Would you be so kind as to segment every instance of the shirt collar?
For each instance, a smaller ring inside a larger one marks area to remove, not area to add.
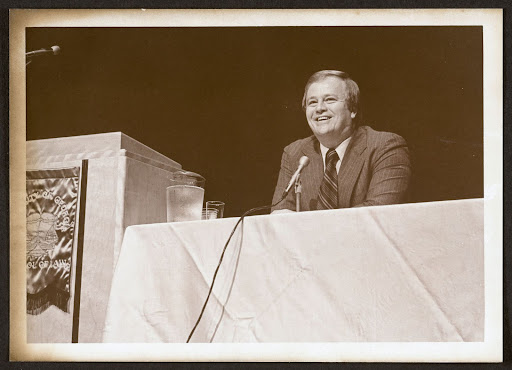
[[[340,159],[341,160],[344,156],[346,150],[351,139],[351,137],[350,137],[346,139],[341,143],[335,149]],[[320,148],[324,165],[324,169],[325,167],[325,160],[327,152],[330,149],[320,144]]]

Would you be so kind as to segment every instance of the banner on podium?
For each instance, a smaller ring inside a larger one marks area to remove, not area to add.
[[[70,286],[70,278],[76,226],[76,217],[80,177],[80,167],[31,171],[26,171],[26,225],[27,229],[26,250],[27,296],[27,313],[34,315],[40,314],[52,304],[65,312],[69,312]]]

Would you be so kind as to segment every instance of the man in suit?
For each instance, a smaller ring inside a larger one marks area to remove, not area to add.
[[[311,76],[306,85],[302,105],[309,125],[314,135],[294,142],[286,147],[282,156],[281,167],[273,199],[273,205],[280,199],[293,174],[298,167],[300,158],[305,155],[309,158],[309,165],[302,171],[301,178],[302,189],[300,211],[394,204],[405,202],[410,181],[411,171],[408,148],[404,139],[396,134],[376,131],[369,127],[359,125],[359,87],[345,72],[330,70],[318,71]],[[295,193],[293,187],[284,200],[272,208],[272,212],[296,211]]]

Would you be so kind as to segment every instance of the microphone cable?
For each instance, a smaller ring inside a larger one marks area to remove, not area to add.
[[[238,226],[245,217],[252,213],[274,207],[283,201],[288,194],[287,191],[281,198],[281,199],[274,204],[270,205],[253,208],[245,212],[240,218],[235,225],[224,246],[212,280],[209,291],[198,318],[196,322],[187,339],[186,343],[189,343],[190,340],[200,322],[212,292],[214,284],[224,256],[226,250],[228,245]]]

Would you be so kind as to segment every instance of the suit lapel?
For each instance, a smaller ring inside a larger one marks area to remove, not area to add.
[[[302,183],[304,194],[312,194],[312,199],[316,199],[323,177],[323,173],[324,173],[322,156],[320,150],[319,143],[315,137],[311,136],[309,140],[302,146],[302,150],[303,154],[309,157],[310,161],[308,167],[304,170],[307,176],[302,176]]]
[[[354,133],[343,158],[338,175],[338,206],[341,208],[346,208],[350,207],[350,201],[354,186],[364,163],[365,156],[362,155],[367,146],[367,139],[365,130],[359,127]]]

